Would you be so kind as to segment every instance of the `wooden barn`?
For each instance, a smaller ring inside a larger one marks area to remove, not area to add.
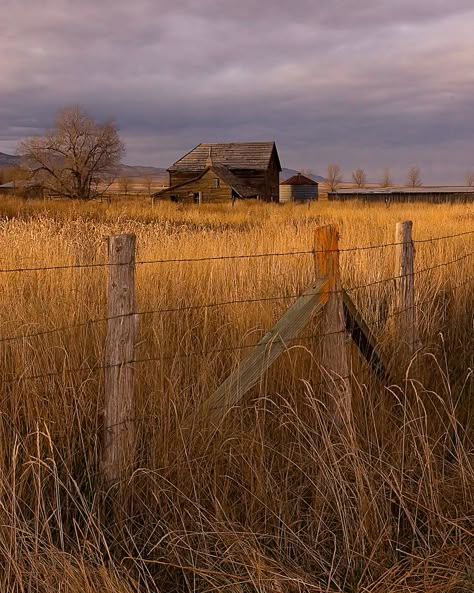
[[[236,143],[200,144],[173,164],[169,169],[169,187],[154,195],[158,199],[167,199],[178,202],[191,202],[200,203],[219,202],[238,199],[253,198],[269,201],[279,202],[279,177],[281,166],[275,142],[240,142]]]

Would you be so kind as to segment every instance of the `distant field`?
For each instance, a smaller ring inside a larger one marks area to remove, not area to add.
[[[257,342],[292,302],[291,298],[200,308],[203,304],[300,294],[314,278],[313,254],[137,265],[137,310],[169,312],[141,315],[137,358],[157,360],[137,366],[136,419],[139,429],[138,470],[118,496],[105,502],[99,475],[103,398],[103,374],[94,367],[102,365],[106,327],[103,322],[16,340],[5,340],[105,317],[106,268],[97,268],[1,273],[0,304],[2,498],[0,509],[0,590],[12,592],[127,593],[142,591],[252,592],[463,593],[474,590],[474,439],[474,331],[473,234],[416,245],[416,270],[432,269],[415,276],[422,349],[407,383],[386,387],[373,377],[348,343],[352,361],[353,421],[348,434],[332,429],[327,403],[336,394],[323,387],[317,353],[321,340],[316,320],[269,371],[211,438],[197,420],[187,431],[182,426],[244,356],[247,347]],[[393,205],[318,202],[301,206],[242,202],[200,207],[124,199],[112,204],[0,200],[0,266],[2,270],[105,263],[105,237],[124,232],[137,234],[139,261],[311,251],[317,225],[338,223],[341,249],[393,243],[396,222],[413,219],[415,241],[474,231],[473,206]],[[342,282],[345,287],[372,285],[350,293],[389,357],[397,349],[389,316],[393,293],[394,266],[394,246],[341,253]],[[64,370],[88,368],[79,374]]]

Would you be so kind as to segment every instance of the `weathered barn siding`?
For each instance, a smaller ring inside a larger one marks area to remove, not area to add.
[[[279,201],[279,174],[281,170],[281,166],[275,142],[239,142],[241,143],[213,144],[200,144],[177,161],[168,169],[170,180],[170,187],[190,182],[210,166],[215,165],[222,166],[238,179],[240,183],[253,188],[252,197],[258,197],[263,200],[270,201]]]
[[[232,189],[229,185],[219,178],[219,188],[214,188],[214,179],[216,179],[216,175],[212,170],[208,170],[200,177],[196,178],[194,174],[194,179],[178,186],[172,187],[159,193],[159,199],[169,199],[175,201],[192,203],[198,201],[196,194],[201,193],[201,197],[202,203],[209,203],[225,201],[230,201],[232,198]]]
[[[474,187],[424,187],[422,188],[402,188],[358,189],[341,189],[334,192],[328,192],[328,199],[341,201],[352,200],[361,200],[369,202],[373,202],[382,201],[386,203],[397,202],[418,202],[443,203],[463,203],[474,202]]]
[[[194,171],[191,172],[187,171],[169,171],[169,183],[170,187],[191,181],[195,179],[198,173]]]
[[[219,165],[215,165],[208,168],[202,173],[190,181],[168,188],[154,195],[156,198],[181,202],[207,203],[227,201],[238,198],[249,198],[258,196],[255,188],[244,184],[224,167]]]

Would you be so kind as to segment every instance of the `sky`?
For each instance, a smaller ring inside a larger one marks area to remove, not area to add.
[[[474,170],[474,1],[468,0],[179,0],[0,0],[2,17],[0,40],[0,152],[14,153],[18,142],[26,136],[40,134],[53,124],[55,113],[64,106],[79,105],[98,121],[114,118],[126,147],[125,163],[167,167],[199,142],[276,140],[283,166],[324,174],[328,163],[339,163],[346,179],[357,166],[365,169],[371,182],[380,180],[384,167],[390,167],[394,181],[404,183],[409,166],[419,165],[424,183],[463,184],[466,171]]]

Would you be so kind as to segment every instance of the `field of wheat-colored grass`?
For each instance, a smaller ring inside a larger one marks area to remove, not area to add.
[[[136,591],[378,593],[465,593],[474,590],[474,381],[474,293],[474,233],[450,239],[416,243],[416,294],[421,348],[407,380],[387,387],[374,378],[349,344],[353,374],[353,421],[348,432],[331,422],[329,401],[338,396],[320,382],[318,319],[312,321],[239,406],[228,413],[217,433],[203,432],[197,409],[314,278],[313,254],[136,265],[137,310],[142,312],[135,359],[153,361],[136,364],[137,466],[129,482],[107,492],[100,475],[103,392],[104,323],[82,323],[105,317],[107,267],[0,273],[1,422],[0,590],[9,592],[128,593]],[[193,207],[125,201],[109,204],[4,200],[0,205],[0,270],[106,263],[106,236],[126,232],[137,235],[137,261],[202,258],[246,254],[311,251],[318,225],[338,223],[341,249],[394,242],[395,223],[413,219],[415,241],[474,231],[473,206],[393,205],[318,202],[308,206],[244,204]],[[394,276],[394,246],[341,253],[342,284],[347,288],[373,284],[349,292],[390,358],[396,351],[391,313],[393,281],[377,282]],[[199,308],[203,304],[271,297],[276,299]],[[5,339],[78,324],[76,328],[19,339]],[[187,307],[183,312],[150,312]]]

